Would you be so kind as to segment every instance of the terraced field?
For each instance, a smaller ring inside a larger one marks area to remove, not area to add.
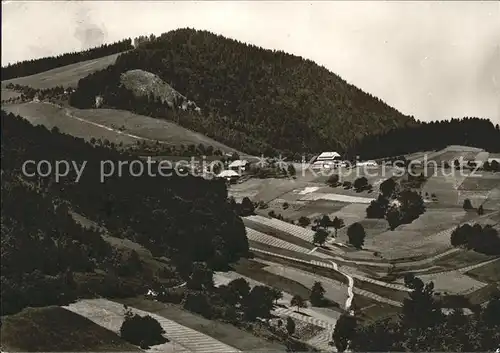
[[[304,240],[308,242],[312,243],[314,235],[314,231],[282,221],[272,218],[268,218],[261,216],[249,216],[248,219],[255,222],[270,226],[287,233],[291,235]]]
[[[262,244],[268,245],[279,248],[282,248],[290,251],[307,254],[311,253],[311,250],[299,246],[285,241],[275,237],[268,235],[247,227],[246,229],[247,233],[247,236],[249,240],[258,242]],[[324,254],[315,252],[314,255],[319,257],[323,257],[327,258],[328,256]]]
[[[364,197],[352,196],[333,193],[312,193],[308,194],[301,198],[302,201],[306,201],[325,200],[337,201],[347,203],[355,203],[368,204],[375,199],[374,198]]]

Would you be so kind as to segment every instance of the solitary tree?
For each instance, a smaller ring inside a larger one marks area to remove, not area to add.
[[[313,285],[310,295],[310,300],[311,304],[315,306],[319,306],[323,305],[325,299],[324,296],[325,292],[326,292],[321,283],[321,282],[316,281]]]
[[[328,215],[323,215],[319,221],[319,226],[325,228],[329,227],[332,223],[332,222]]]
[[[337,233],[338,229],[342,228],[344,225],[344,221],[341,219],[337,217],[336,216],[332,222],[332,226],[334,227],[335,231],[335,237],[337,237]]]
[[[390,178],[380,184],[380,191],[384,197],[388,198],[391,197],[394,192],[396,188],[396,183],[394,179]]]
[[[291,317],[287,317],[286,328],[287,331],[290,336],[292,336],[295,332],[296,326],[294,321]]]
[[[315,232],[315,233],[313,237],[313,243],[318,244],[321,246],[324,244],[328,236],[328,232],[325,230],[321,228]]]
[[[299,295],[296,295],[292,297],[291,301],[291,305],[297,307],[297,311],[301,312],[300,311],[300,308],[305,308],[307,305],[304,299]]]
[[[361,249],[364,244],[364,240],[366,236],[366,234],[364,228],[361,224],[356,222],[349,226],[348,230],[347,231],[347,235],[349,240],[350,241],[348,242],[356,248]]]
[[[275,304],[277,304],[278,300],[282,299],[283,297],[283,293],[279,290],[275,288],[271,288],[271,294],[274,300]]]
[[[242,200],[241,207],[241,215],[244,216],[252,215],[254,213],[254,209],[255,209],[254,205],[248,197],[244,197]]]
[[[472,203],[471,203],[470,199],[465,199],[463,205],[464,210],[469,210],[473,209]]]

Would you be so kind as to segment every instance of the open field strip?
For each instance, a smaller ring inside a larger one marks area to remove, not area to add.
[[[290,243],[278,238],[260,232],[250,228],[246,227],[247,237],[250,240],[275,247],[281,248],[292,251],[306,254],[310,254],[311,250],[304,248],[294,244]],[[322,253],[317,252],[313,255],[323,258],[328,258],[329,256]]]
[[[16,98],[21,96],[21,93],[14,91],[14,90],[2,88],[1,91],[1,99],[2,101],[7,100],[12,98]]]
[[[263,269],[268,272],[287,278],[291,279],[300,283],[309,288],[313,286],[316,281],[320,281],[326,291],[325,294],[325,298],[337,303],[341,303],[343,306],[345,302],[349,305],[347,301],[349,297],[347,287],[344,283],[302,270],[265,260],[257,259],[257,261],[266,265]]]
[[[466,274],[468,272],[481,267],[486,266],[500,260],[500,258],[495,258],[481,263],[475,264],[453,270],[427,274],[415,274],[425,282],[434,281],[436,290],[451,292],[464,295],[474,292],[488,285],[487,284],[471,277]],[[398,282],[404,282],[401,278]]]
[[[325,268],[331,269],[345,276],[345,274],[338,270],[336,268],[332,263],[328,263],[317,261],[308,261],[302,260],[295,258],[277,254],[270,252],[254,248],[250,248],[250,250],[258,253],[262,253],[274,257],[282,258],[288,260],[311,265],[319,266]],[[366,296],[375,300],[396,306],[401,306],[401,303],[390,299],[385,298],[373,293],[354,287],[353,290],[354,293]],[[403,286],[396,284],[391,284],[384,282],[366,278],[361,276],[352,276],[363,282],[367,282],[391,289],[402,288]],[[409,289],[404,286],[407,292]]]
[[[43,103],[29,102],[27,103],[6,105],[1,108],[6,111],[22,117],[27,120],[33,125],[42,125],[49,130],[56,127],[63,133],[71,135],[78,138],[82,138],[88,141],[92,138],[104,140],[106,139],[117,144],[122,143],[125,145],[134,145],[138,139],[117,132],[104,129],[99,126],[94,125],[71,118],[66,115],[64,109],[56,105],[49,103]]]
[[[60,67],[32,75],[10,79],[2,82],[2,87],[4,87],[10,83],[41,89],[52,88],[57,86],[70,87],[76,88],[79,80],[96,71],[101,70],[115,63],[116,59],[122,53],[118,53],[95,59],[80,62]]]
[[[349,203],[355,203],[368,204],[375,199],[374,198],[360,197],[345,195],[333,193],[311,193],[306,195],[299,200],[304,201],[313,201],[322,199],[327,200],[337,201]]]
[[[134,308],[130,308],[133,312],[143,316],[148,315],[157,320],[165,331],[165,336],[175,343],[168,342],[162,345],[152,347],[148,352],[225,352],[241,352],[236,349],[199,332],[186,327],[164,317]],[[83,300],[65,307],[67,309],[88,318],[92,321],[115,332],[119,332],[123,320],[124,310],[123,305],[104,299],[93,299],[89,300]]]
[[[311,230],[282,221],[272,218],[268,218],[261,216],[250,216],[246,218],[252,221],[266,225],[288,233],[293,236],[297,237],[306,241],[312,243],[314,236],[315,232]]]

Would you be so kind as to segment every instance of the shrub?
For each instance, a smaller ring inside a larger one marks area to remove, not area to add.
[[[366,177],[360,177],[355,180],[353,185],[354,189],[358,192],[360,192],[364,190],[368,187],[368,181]]]
[[[463,209],[466,210],[472,210],[473,208],[472,204],[470,200],[471,199],[465,199],[463,205]]]
[[[165,332],[162,328],[159,322],[150,316],[141,317],[140,315],[134,314],[128,309],[125,314],[125,319],[120,329],[120,334],[123,339],[135,345],[143,347],[147,347],[164,343],[168,341],[163,335]]]
[[[301,216],[298,221],[300,226],[305,227],[307,227],[311,223],[310,219],[304,216]]]

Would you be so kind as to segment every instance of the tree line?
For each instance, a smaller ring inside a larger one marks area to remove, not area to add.
[[[55,68],[93,59],[99,58],[133,49],[132,43],[131,39],[126,39],[110,44],[104,44],[98,47],[88,49],[83,51],[68,53],[56,56],[47,57],[36,59],[28,60],[11,64],[1,68],[1,74],[2,80],[7,80],[19,77],[27,76],[50,70]]]
[[[358,155],[363,159],[371,159],[389,156],[397,156],[422,151],[440,150],[450,145],[465,145],[484,149],[490,152],[500,152],[500,128],[498,124],[494,125],[490,120],[473,117],[466,117],[462,119],[455,119],[439,121],[425,122],[419,122],[415,124],[411,124],[401,127],[397,127],[382,133],[373,133],[358,140],[351,150],[350,154],[354,156]]]
[[[231,146],[249,153],[284,154],[291,155],[324,150],[346,150],[352,141],[363,136],[412,122],[413,118],[405,116],[376,98],[349,84],[333,73],[309,60],[279,51],[266,50],[207,32],[188,29],[181,29],[166,33],[157,38],[143,42],[134,50],[121,55],[113,66],[80,81],[74,104],[81,106],[93,104],[95,96],[103,94],[118,95],[119,74],[132,69],[141,69],[155,74],[200,106],[203,116],[191,122],[194,129]],[[109,97],[109,104],[122,104],[116,100],[130,100],[129,95]],[[149,106],[147,115],[155,116],[158,112]],[[186,122],[179,119],[181,126]]]

